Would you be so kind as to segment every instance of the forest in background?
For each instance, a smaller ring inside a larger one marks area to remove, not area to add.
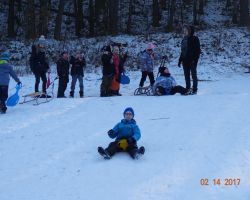
[[[34,39],[41,35],[45,35],[46,38],[52,38],[57,40],[74,39],[84,37],[95,37],[100,36],[125,34],[134,35],[143,34],[146,38],[150,33],[165,32],[180,32],[183,24],[187,23],[195,25],[199,29],[204,29],[209,28],[211,24],[206,23],[203,16],[205,12],[209,15],[213,15],[213,9],[218,9],[207,6],[213,1],[218,3],[218,7],[223,6],[221,15],[228,17],[218,26],[250,26],[249,7],[249,0],[224,0],[220,1],[216,0],[8,0],[0,0],[1,21],[0,19],[1,26],[0,39],[2,41],[9,39],[29,40]]]

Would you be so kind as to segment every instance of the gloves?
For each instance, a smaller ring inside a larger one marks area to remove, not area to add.
[[[111,128],[108,132],[109,137],[112,137],[113,133],[114,135],[114,130],[112,129]]]
[[[179,60],[178,65],[178,67],[181,67],[181,60]]]
[[[17,85],[20,86],[23,84],[19,81],[18,83],[17,81]]]
[[[132,137],[131,137],[127,139],[128,144],[131,144],[136,142],[136,140]]]

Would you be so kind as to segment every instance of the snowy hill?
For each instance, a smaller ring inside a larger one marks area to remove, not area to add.
[[[227,76],[213,73],[212,79],[217,81],[199,82],[199,93],[195,96],[180,96],[180,95],[160,97],[133,96],[133,90],[137,88],[140,72],[130,72],[131,84],[121,88],[122,97],[99,98],[99,76],[87,72],[85,79],[85,98],[63,99],[55,99],[48,103],[37,106],[30,104],[19,105],[9,109],[7,115],[0,115],[0,200],[95,200],[100,199],[143,200],[222,199],[231,199],[250,200],[250,115],[248,107],[250,103],[250,86],[248,74],[232,74],[228,71]],[[146,146],[146,154],[138,160],[133,160],[127,155],[123,153],[118,154],[108,161],[101,158],[97,152],[97,146],[107,146],[112,140],[108,138],[106,132],[122,119],[122,112],[126,106],[132,106],[135,111],[135,118],[142,132],[142,137],[138,144]],[[22,94],[32,91],[34,78],[30,76],[22,77],[23,86]],[[180,69],[170,68],[180,85],[184,84]],[[201,179],[208,179],[209,185],[201,185]],[[214,185],[213,179],[220,179],[221,185]],[[225,185],[225,179],[232,179],[232,185]],[[13,87],[15,83],[11,82],[10,93],[14,92]]]

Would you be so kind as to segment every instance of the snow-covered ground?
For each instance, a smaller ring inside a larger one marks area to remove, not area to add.
[[[215,81],[199,82],[199,93],[195,96],[182,96],[178,95],[161,97],[133,96],[133,92],[139,83],[140,72],[129,72],[131,79],[131,84],[121,87],[122,97],[99,98],[100,75],[87,73],[85,77],[85,92],[86,98],[62,99],[55,99],[48,103],[34,106],[30,103],[16,106],[8,109],[7,115],[0,115],[0,200],[7,200],[107,200],[111,199],[130,200],[196,200],[201,199],[212,200],[235,199],[250,200],[250,112],[248,108],[250,104],[250,89],[249,74],[227,72],[223,74],[204,70],[200,66],[199,73],[200,79],[207,79]],[[127,106],[132,106],[135,111],[135,118],[142,132],[142,137],[138,144],[146,147],[146,154],[138,160],[132,160],[127,154],[119,153],[110,160],[104,160],[97,152],[97,146],[107,146],[112,140],[108,138],[106,132],[122,119],[122,112]],[[23,94],[33,91],[34,76],[21,77],[24,86],[21,92]],[[182,70],[178,68],[170,68],[179,84],[184,85]],[[225,185],[225,178],[234,180],[233,185]],[[201,185],[201,178],[209,181],[207,186]],[[12,80],[9,93],[14,93],[14,83]],[[220,179],[221,185],[214,185],[213,179]],[[70,92],[68,87],[66,95]]]

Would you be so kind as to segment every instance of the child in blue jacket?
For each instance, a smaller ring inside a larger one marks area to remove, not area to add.
[[[0,114],[5,114],[7,110],[6,101],[8,98],[8,90],[10,79],[10,75],[18,84],[22,84],[21,83],[19,79],[13,69],[11,65],[8,63],[10,59],[10,53],[6,51],[7,52],[2,52],[0,55]]]
[[[144,154],[145,150],[143,146],[138,149],[137,145],[137,141],[140,139],[141,135],[140,130],[136,123],[134,119],[134,110],[130,107],[129,107],[124,110],[123,114],[124,118],[112,129],[108,131],[108,136],[113,139],[115,139],[115,141],[110,143],[108,147],[105,149],[101,148],[103,147],[98,147],[98,151],[100,155],[104,157],[105,159],[109,159],[117,152],[128,152],[130,156],[134,159],[137,159],[140,155]]]

